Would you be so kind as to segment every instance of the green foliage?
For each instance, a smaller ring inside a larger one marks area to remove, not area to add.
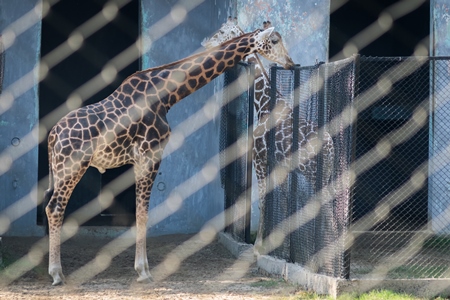
[[[429,238],[424,242],[423,247],[424,248],[430,249],[437,250],[447,251],[448,247],[450,247],[450,238],[448,237],[438,236],[434,236]]]
[[[404,265],[406,266],[401,266],[393,269],[389,271],[388,276],[389,278],[398,279],[422,278],[439,278],[445,275],[446,270],[447,272],[448,267],[444,265],[438,266],[434,266],[412,265]]]
[[[345,294],[337,298],[337,300],[426,300],[426,298],[417,297],[403,293],[398,293],[388,290],[379,290],[377,291],[372,291],[360,295],[354,294]],[[436,300],[443,300],[444,298],[437,297],[439,298],[433,298]]]
[[[250,286],[254,287],[271,288],[275,287],[280,284],[286,284],[285,281],[281,280],[261,280],[257,282],[255,282],[250,284]]]

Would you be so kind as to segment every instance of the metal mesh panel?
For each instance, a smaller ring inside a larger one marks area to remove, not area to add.
[[[417,59],[385,58],[368,58],[362,57],[360,61],[358,99],[355,103],[361,110],[358,115],[356,140],[356,160],[369,153],[373,148],[378,147],[379,152],[388,151],[382,158],[376,154],[368,158],[365,164],[370,165],[369,169],[358,177],[354,192],[354,200],[353,219],[358,220],[377,207],[382,200],[409,180],[413,170],[428,160],[428,126],[408,122],[411,118],[415,110],[428,101],[429,87],[429,64]],[[382,222],[377,222],[372,229],[377,230],[402,231],[419,229],[427,220],[427,191],[425,183],[424,188],[409,197],[397,196],[399,201]],[[401,132],[396,130],[412,130],[416,132],[406,140],[402,141],[403,137]],[[389,144],[398,146],[391,150]]]
[[[249,241],[249,209],[248,205],[251,201],[250,196],[250,186],[248,168],[252,164],[247,154],[251,152],[252,147],[248,139],[252,137],[250,125],[253,121],[253,115],[249,112],[253,112],[253,98],[248,97],[253,93],[249,87],[249,82],[251,69],[245,64],[239,64],[238,66],[230,70],[225,73],[224,96],[224,104],[221,111],[220,142],[221,177],[222,185],[225,190],[225,196],[226,222],[228,225],[225,230],[232,235],[239,241]],[[249,111],[249,102],[251,105]]]
[[[377,278],[381,276],[391,278],[449,278],[447,267],[449,258],[448,227],[448,200],[447,179],[448,173],[445,169],[449,162],[447,129],[448,111],[446,107],[450,90],[448,84],[448,59],[444,59],[414,57],[410,58],[378,58],[362,57],[360,62],[358,97],[355,103],[358,110],[356,152],[357,163],[354,168],[358,174],[354,190],[353,230],[357,238],[352,251],[351,272],[352,278]]]
[[[291,194],[295,198],[291,202],[291,212],[296,215],[291,222],[291,233],[290,237],[291,245],[291,260],[303,266],[307,266],[313,259],[315,252],[315,239],[316,225],[315,212],[313,208],[310,204],[315,192],[315,182],[307,179],[305,175],[295,167],[300,163],[295,155],[292,161],[292,168],[294,171],[290,174]],[[293,129],[293,153],[299,150],[298,140],[302,138],[296,128],[300,127],[300,122],[305,123],[317,123],[317,102],[318,98],[317,87],[319,66],[297,68],[294,78],[295,91],[294,92],[294,110],[293,114],[294,118]]]
[[[319,69],[319,65],[314,65],[316,66],[304,67],[299,68],[299,73],[298,78],[299,99],[298,103],[299,107],[298,114],[299,118],[312,122],[318,122],[318,116],[317,105],[318,101],[319,93],[317,92],[319,88],[318,83]]]
[[[288,157],[290,153],[292,144],[292,116],[293,88],[294,84],[293,77],[293,72],[290,70],[282,70],[275,66],[270,69],[271,89],[270,109],[272,116],[270,123],[271,130],[269,131],[267,144],[268,174],[270,174],[267,189],[266,197],[265,236],[273,232],[274,229],[278,229],[280,237],[283,241],[280,245],[271,251],[271,255],[288,260],[290,256],[290,240],[284,237],[289,234],[289,226],[288,222],[283,222],[290,216],[289,200],[290,196],[289,181],[285,174],[289,172],[290,162]]]
[[[319,124],[332,136],[333,144],[333,160],[329,162],[329,167],[324,162],[321,169],[322,173],[322,192],[321,211],[322,223],[321,232],[324,263],[321,273],[340,278],[349,278],[349,254],[347,250],[348,230],[350,218],[349,213],[351,205],[351,182],[349,172],[353,157],[354,131],[352,120],[354,116],[352,110],[355,88],[355,76],[357,57],[348,59],[333,63],[322,65],[324,83],[323,102],[323,117],[319,119]],[[331,172],[326,170],[331,167]]]
[[[309,67],[297,67],[288,71],[275,67],[271,68],[271,93],[272,129],[267,135],[269,183],[265,203],[263,238],[276,237],[269,255],[299,264],[312,272],[340,278],[449,278],[450,242],[450,201],[448,196],[450,164],[450,132],[447,125],[450,113],[450,64],[448,58],[377,58],[356,56],[346,60]],[[307,127],[318,142],[313,156],[308,158],[309,170],[299,154]],[[331,136],[332,152],[326,146]]]
[[[272,111],[275,116],[272,129],[268,136],[268,167],[271,179],[267,195],[265,222],[265,237],[274,232],[279,232],[284,239],[282,243],[272,251],[270,255],[297,263],[314,272],[339,277],[346,276],[344,262],[345,244],[350,196],[349,181],[343,174],[348,170],[351,154],[351,131],[346,124],[348,118],[343,108],[353,100],[354,59],[337,63],[310,67],[305,67],[287,71],[275,67],[271,68],[272,94]],[[338,160],[334,159],[336,147],[341,147]],[[280,109],[290,111],[284,114],[279,114],[280,108],[284,105],[289,108]],[[338,135],[328,145],[332,134]],[[337,96],[341,98],[340,102],[331,101]],[[330,120],[334,120],[333,126],[327,125]]]

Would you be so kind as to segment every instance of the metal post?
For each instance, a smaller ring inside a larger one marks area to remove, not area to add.
[[[348,188],[350,188],[348,206],[347,227],[347,231],[345,237],[344,248],[344,259],[343,263],[344,273],[344,279],[350,279],[351,266],[351,254],[354,241],[354,237],[351,228],[353,211],[354,201],[354,184]],[[353,100],[358,96],[359,90],[359,78],[360,58],[359,54],[354,57],[353,69],[354,75],[354,88],[352,97],[351,101],[353,106]],[[350,160],[348,163],[348,167],[356,158],[356,141],[357,115],[351,127],[349,127],[350,133],[351,142],[350,149],[351,152],[349,156]],[[352,118],[352,116],[347,116],[348,119]],[[343,106],[348,105],[347,103],[344,103]]]
[[[266,193],[265,206],[265,216],[261,216],[265,218],[266,222],[264,222],[266,227],[264,231],[263,238],[270,234],[269,227],[271,231],[274,228],[274,214],[273,216],[274,208],[273,206],[274,202],[274,191],[275,187],[274,180],[272,173],[276,166],[275,141],[275,136],[276,132],[275,125],[275,118],[273,114],[275,108],[276,100],[276,93],[277,89],[276,85],[277,81],[277,68],[276,64],[272,64],[270,71],[270,80],[271,88],[270,93],[269,112],[270,110],[269,125],[270,129],[268,134],[267,149],[267,168],[266,189],[271,192]]]
[[[298,147],[299,133],[300,97],[300,65],[295,65],[294,70],[294,77],[293,110],[292,135],[291,158],[291,168],[294,172],[291,172],[291,179],[290,191],[291,197],[289,197],[290,203],[289,208],[290,210],[289,215],[297,214],[297,205],[296,201],[299,201],[297,193],[298,191],[297,181],[298,182],[297,174],[298,175],[296,171],[298,167],[299,163]],[[290,261],[297,262],[295,258],[295,247],[291,246],[289,250]],[[294,245],[295,243],[292,239],[292,235],[295,231],[291,229],[290,239],[291,239],[290,245]]]
[[[251,200],[252,182],[252,172],[253,134],[254,104],[254,92],[255,70],[255,64],[249,64],[248,81],[249,86],[248,95],[248,103],[247,136],[248,136],[247,143],[246,173],[246,188],[245,192],[246,202],[245,229],[245,242],[249,244],[251,243],[251,206],[252,198]]]
[[[323,141],[326,120],[325,116],[327,112],[326,98],[325,92],[326,86],[326,75],[325,73],[326,67],[322,62],[319,68],[319,79],[322,86],[318,93],[318,109],[317,107],[318,113],[318,126],[319,130],[318,133],[318,137],[319,141]],[[316,189],[316,193],[322,190],[323,186],[323,149],[321,146],[317,153],[317,164]]]

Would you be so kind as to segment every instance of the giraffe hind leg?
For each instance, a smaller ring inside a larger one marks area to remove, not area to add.
[[[49,229],[48,218],[46,212],[46,207],[50,201],[50,200],[52,197],[54,191],[52,187],[50,188],[44,192],[43,203],[42,202],[43,219],[43,223],[45,227],[45,234],[48,235],[49,235]]]
[[[61,230],[63,222],[65,209],[67,205],[74,188],[86,171],[88,167],[83,167],[81,168],[76,168],[72,170],[72,175],[70,180],[64,180],[64,171],[61,172],[61,176],[55,176],[55,181],[54,190],[46,207],[46,213],[48,221],[49,231],[49,267],[48,271],[53,279],[52,285],[57,285],[64,284],[65,278],[62,269],[60,252],[61,236]]]
[[[61,232],[63,214],[58,206],[57,201],[58,203],[57,197],[55,197],[55,193],[53,193],[46,207],[46,214],[48,222],[49,240],[49,265],[48,272],[53,279],[52,285],[59,285],[64,283],[65,278],[62,272],[62,269],[60,257],[60,230]]]

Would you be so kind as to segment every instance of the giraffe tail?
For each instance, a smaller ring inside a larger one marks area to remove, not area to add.
[[[54,190],[54,178],[52,169],[53,155],[53,148],[55,139],[53,138],[52,137],[52,133],[50,133],[48,141],[48,152],[49,174],[49,188],[44,192],[44,196],[42,204],[43,223],[45,227],[45,232],[48,236],[49,232],[48,219],[47,220],[46,208],[53,194]]]

